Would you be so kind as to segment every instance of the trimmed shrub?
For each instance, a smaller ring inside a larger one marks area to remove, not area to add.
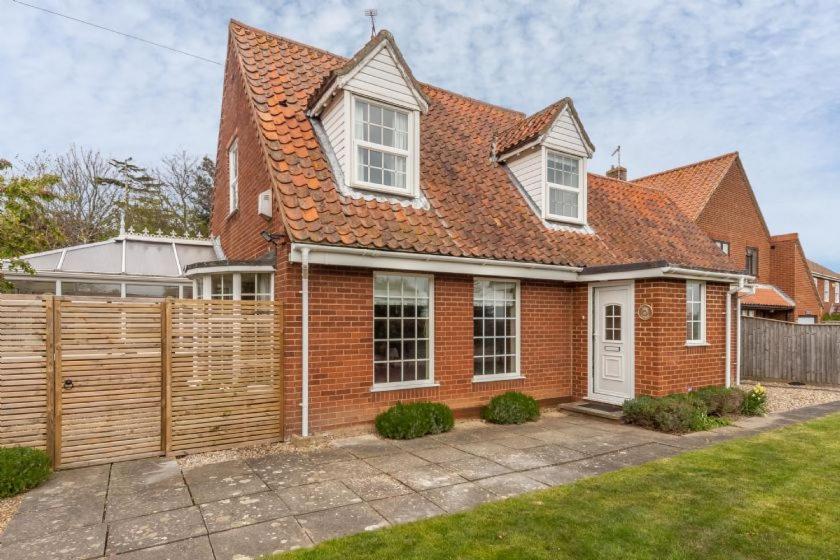
[[[41,450],[25,447],[16,447],[12,448],[0,448],[0,498],[5,498],[13,496],[37,486],[47,479],[51,472],[51,463],[47,454]]]
[[[383,437],[391,439],[411,439],[430,434],[435,434],[450,431],[454,425],[454,416],[452,410],[446,405],[441,403],[421,402],[406,404],[398,403],[376,417],[375,424],[378,433]]]
[[[702,431],[729,424],[727,419],[709,414],[705,399],[696,393],[676,394],[658,398],[643,396],[626,401],[623,406],[624,422],[669,433],[683,433],[693,431]]]
[[[482,411],[482,418],[489,422],[499,424],[519,424],[530,421],[534,421],[538,419],[540,415],[539,407],[537,402],[534,398],[517,391],[510,391],[492,398],[489,403]]]
[[[746,393],[740,411],[743,415],[750,416],[761,416],[767,413],[767,396],[765,388],[758,383],[753,389]]]
[[[707,414],[711,416],[725,416],[740,413],[745,396],[745,392],[740,389],[732,387],[712,387],[701,388],[693,393],[705,403]]]

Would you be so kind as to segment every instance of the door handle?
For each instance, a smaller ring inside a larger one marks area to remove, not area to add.
[[[63,387],[65,390],[69,390],[73,389],[74,385],[72,379],[65,379],[64,384],[63,382]]]

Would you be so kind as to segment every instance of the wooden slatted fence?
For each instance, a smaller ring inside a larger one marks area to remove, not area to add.
[[[818,324],[814,325],[798,324],[760,318],[742,317],[741,374],[743,378],[760,380],[765,379],[791,381],[799,381],[811,384],[825,384],[840,385],[840,324]]]
[[[71,467],[164,454],[179,454],[280,440],[283,436],[282,394],[283,314],[279,303],[188,300],[161,301],[0,295],[0,446],[26,445],[48,450],[56,466]]]

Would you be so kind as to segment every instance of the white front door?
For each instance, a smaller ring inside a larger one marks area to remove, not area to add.
[[[625,400],[634,397],[634,387],[633,354],[634,350],[633,331],[633,284],[593,287],[593,315],[591,339],[593,349],[592,375],[590,379],[590,399],[620,404]]]

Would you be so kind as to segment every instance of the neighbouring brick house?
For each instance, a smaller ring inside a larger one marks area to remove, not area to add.
[[[658,395],[735,381],[734,297],[748,277],[661,190],[585,172],[594,148],[570,99],[564,98],[530,117],[416,81],[391,35],[382,30],[350,60],[232,21],[226,62],[212,224],[227,260],[194,265],[186,272],[197,281],[197,296],[235,298],[258,292],[283,302],[285,310],[285,428],[288,435],[371,421],[376,413],[398,401],[433,400],[446,402],[461,414],[474,413],[494,395],[510,389],[521,390],[548,404],[582,398],[614,403],[641,394]],[[272,287],[256,289],[267,278]]]
[[[633,180],[632,182],[657,189],[669,195],[686,215],[704,231],[728,258],[732,266],[740,267],[753,277],[752,292],[739,298],[744,314],[788,321],[812,322],[820,319],[822,307],[819,296],[813,285],[804,252],[796,234],[774,236],[770,233],[738,153],[734,152]],[[627,173],[623,168],[609,173]]]
[[[840,312],[840,275],[832,270],[809,259],[807,263],[814,282],[815,287],[822,303],[823,313],[830,314]]]

